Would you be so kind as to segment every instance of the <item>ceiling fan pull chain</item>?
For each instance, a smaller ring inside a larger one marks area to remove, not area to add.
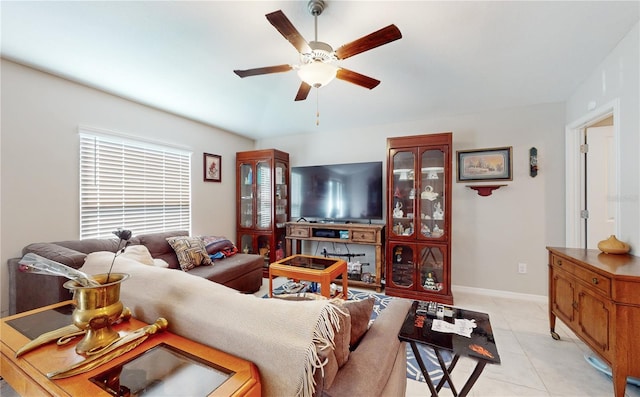
[[[316,126],[319,126],[319,89],[316,88],[316,122]]]

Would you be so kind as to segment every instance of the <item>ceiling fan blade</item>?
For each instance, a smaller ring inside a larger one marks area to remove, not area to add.
[[[304,100],[306,99],[312,87],[308,84],[303,81],[300,86],[296,96],[295,101],[299,101]]]
[[[300,53],[307,53],[311,52],[311,49],[306,41],[281,10],[276,11],[265,15],[267,19]]]
[[[336,78],[345,81],[361,86],[365,88],[372,89],[376,87],[380,82],[380,81],[372,78],[344,68],[339,68],[337,71]]]
[[[372,49],[399,39],[403,36],[400,31],[396,26],[392,24],[368,35],[346,44],[337,49],[335,53],[338,59],[345,59],[355,55]]]
[[[242,70],[234,70],[235,75],[236,74],[241,78],[259,75],[275,73],[286,72],[293,68],[289,65],[285,64],[286,65],[279,65],[252,69]]]

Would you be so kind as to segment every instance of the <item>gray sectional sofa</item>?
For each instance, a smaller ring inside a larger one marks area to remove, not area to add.
[[[70,291],[63,287],[65,278],[18,272],[18,262],[21,258],[13,258],[8,260],[10,291],[10,315],[73,298]],[[262,284],[262,271],[264,260],[260,255],[238,254],[215,261],[215,266],[199,266],[189,271],[193,275],[219,283],[244,293],[252,293],[258,291]],[[83,266],[87,254],[100,251],[116,252],[120,240],[115,239],[97,239],[75,240],[47,243],[32,243],[23,248],[23,254],[33,253],[77,269]],[[145,245],[153,258],[164,260],[171,268],[181,272],[175,252],[165,239],[169,237],[189,235],[187,231],[172,231],[174,232],[143,234],[129,239],[131,245]]]

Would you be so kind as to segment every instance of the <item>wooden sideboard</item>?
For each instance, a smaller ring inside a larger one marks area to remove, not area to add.
[[[294,254],[301,254],[301,241],[311,241],[347,244],[370,245],[375,247],[375,274],[372,282],[368,282],[353,280],[349,280],[349,285],[371,288],[376,288],[376,292],[381,292],[384,264],[383,246],[384,240],[384,225],[378,224],[351,224],[329,223],[291,222],[287,222],[286,227],[286,256],[290,256]]]
[[[624,397],[627,377],[640,377],[640,341],[637,337],[640,326],[640,257],[629,255],[620,255],[606,254],[596,250],[548,247],[549,255],[549,313],[551,334],[554,339],[560,339],[555,330],[556,317],[560,319],[612,369],[615,397]]]

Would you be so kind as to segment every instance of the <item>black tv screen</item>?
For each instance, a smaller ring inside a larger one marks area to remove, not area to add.
[[[376,220],[383,219],[383,203],[382,162],[367,162],[363,163],[354,163],[310,166],[292,167],[291,182],[291,220],[297,220],[304,217],[307,221],[359,220]]]

